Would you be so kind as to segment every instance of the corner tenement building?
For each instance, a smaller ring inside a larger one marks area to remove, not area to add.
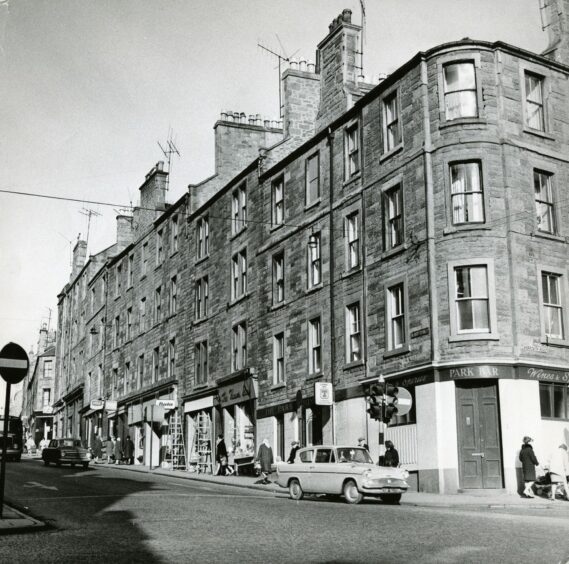
[[[541,56],[509,45],[464,39],[421,52],[375,86],[360,77],[358,45],[361,30],[345,9],[318,46],[316,65],[301,63],[283,73],[284,124],[226,111],[215,125],[216,172],[170,206],[164,200],[167,175],[160,163],[148,174],[132,218],[119,217],[117,245],[85,260],[78,243],[71,280],[60,295],[55,412],[56,433],[79,435],[89,441],[95,432],[132,436],[143,463],[169,461],[183,428],[187,465],[196,470],[209,470],[208,453],[215,435],[222,432],[236,462],[247,463],[265,436],[282,458],[289,441],[351,443],[366,435],[373,458],[379,455],[378,424],[366,414],[365,386],[381,376],[411,391],[414,408],[386,429],[421,491],[453,492],[460,488],[517,488],[517,455],[522,435],[532,435],[544,453],[569,437],[568,209],[562,192],[569,180],[569,37],[566,32],[569,0],[550,0],[545,9],[551,46]],[[333,405],[321,405],[315,390],[323,382],[333,385]],[[107,399],[104,411],[91,400]]]

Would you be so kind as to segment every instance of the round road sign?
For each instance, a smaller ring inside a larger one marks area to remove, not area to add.
[[[20,345],[10,342],[1,349],[0,354],[0,374],[7,383],[12,384],[16,384],[23,380],[28,372],[29,366],[29,361],[27,353]]]
[[[397,402],[396,401],[397,411],[397,416],[401,416],[407,414],[411,410],[412,404],[412,397],[410,393],[407,389],[402,387],[398,387]]]

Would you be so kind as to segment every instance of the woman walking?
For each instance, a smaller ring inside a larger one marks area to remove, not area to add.
[[[522,471],[524,483],[524,488],[523,495],[529,498],[534,498],[532,487],[536,479],[536,471],[535,469],[539,464],[532,447],[530,443],[534,441],[528,436],[523,437],[523,443],[520,451],[519,458],[522,464]]]

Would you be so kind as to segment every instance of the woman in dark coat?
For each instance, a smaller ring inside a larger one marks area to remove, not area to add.
[[[228,459],[228,454],[226,446],[223,435],[219,434],[216,443],[216,462],[219,464],[215,475],[224,475],[231,474],[234,472],[229,472]]]
[[[263,480],[262,483],[267,484],[271,482],[267,478],[271,472],[271,467],[274,461],[272,449],[269,443],[268,439],[264,439],[263,443],[260,445],[256,460],[260,463],[261,467],[261,471]]]
[[[523,493],[526,497],[534,498],[532,487],[536,479],[536,471],[535,469],[539,464],[531,445],[532,439],[528,436],[523,437],[523,443],[520,451],[519,458],[522,464],[522,472],[525,485]]]

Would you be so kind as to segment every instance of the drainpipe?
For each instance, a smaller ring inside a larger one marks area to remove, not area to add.
[[[334,179],[333,155],[334,157],[333,146],[335,132],[329,127],[327,133],[327,141],[329,149],[329,238],[330,260],[330,281],[329,285],[330,299],[330,332],[331,336],[330,351],[331,356],[330,375],[334,395],[331,413],[332,421],[332,443],[335,444],[336,438],[335,387],[336,346],[335,343],[335,317],[334,282],[335,266],[334,243],[333,201],[334,191],[333,189]]]

